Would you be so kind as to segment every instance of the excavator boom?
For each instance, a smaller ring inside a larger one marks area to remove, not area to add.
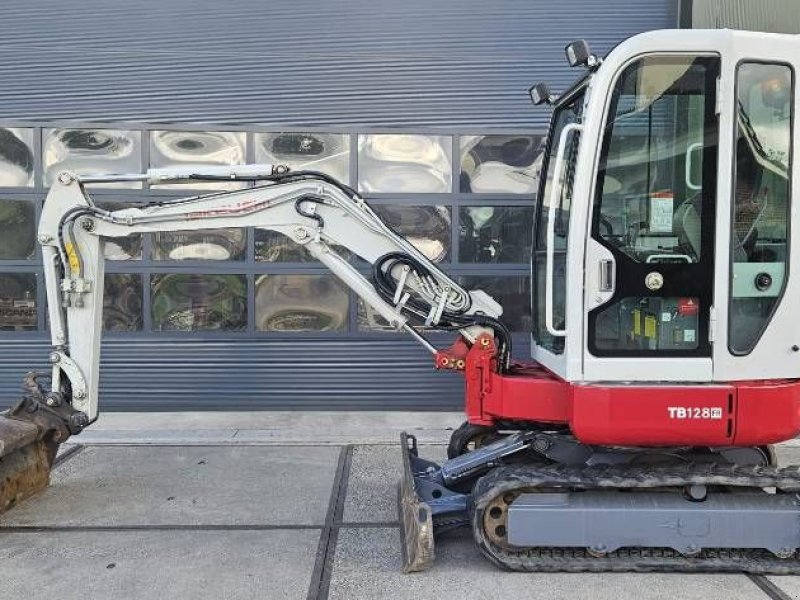
[[[0,420],[0,474],[5,474],[0,501],[0,510],[9,507],[46,486],[49,468],[59,444],[97,419],[104,276],[104,245],[106,240],[135,234],[252,226],[280,233],[302,246],[397,330],[405,330],[434,355],[437,351],[415,327],[455,329],[471,341],[488,332],[505,340],[507,357],[511,338],[499,320],[502,307],[482,290],[464,290],[404,238],[392,231],[352,189],[319,172],[291,172],[282,165],[245,165],[227,168],[200,165],[169,169],[152,169],[144,174],[81,176],[65,171],[58,176],[45,201],[37,237],[42,246],[52,347],[50,385],[40,382],[40,375],[28,375],[23,399]],[[256,188],[151,203],[143,207],[109,211],[96,207],[86,189],[86,183],[129,181],[135,180],[157,183],[202,180],[243,180],[259,182]],[[345,248],[373,266],[371,279],[366,277],[336,249]]]

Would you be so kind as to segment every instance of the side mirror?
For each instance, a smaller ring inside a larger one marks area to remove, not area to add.
[[[552,103],[552,96],[548,86],[543,82],[539,82],[531,87],[529,90],[529,95],[533,104],[537,106],[546,103]]]
[[[588,43],[584,40],[578,40],[568,44],[565,48],[565,53],[570,67],[583,66],[591,66],[590,63],[593,62],[593,56],[591,53]]]

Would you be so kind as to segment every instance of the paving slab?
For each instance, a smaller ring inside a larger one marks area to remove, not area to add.
[[[121,447],[94,446],[88,447],[56,468],[46,491],[0,517],[0,526],[104,526],[143,525],[318,525],[324,524],[340,449],[333,447]]]
[[[800,600],[800,576],[771,576],[767,578],[782,590],[786,594],[791,598],[795,600]]]
[[[744,575],[628,574],[558,574],[512,573],[499,570],[482,558],[471,540],[468,530],[441,537],[437,544],[436,564],[428,571],[407,575],[400,573],[400,534],[397,528],[356,528],[340,530],[329,597],[333,600],[353,600],[383,598],[425,600],[439,600],[444,597],[468,600],[508,600],[512,598],[559,600],[619,600],[627,597],[642,600],[765,600],[767,596]]]
[[[101,413],[98,421],[78,436],[71,439],[73,443],[94,444],[198,444],[203,443],[281,445],[341,445],[353,443],[380,444],[397,444],[401,430],[413,433],[421,443],[447,443],[453,428],[458,427],[464,419],[463,413],[459,412],[317,411],[188,412],[141,413]],[[336,423],[336,427],[324,427],[319,424]]]
[[[305,599],[310,582],[319,532],[314,530],[274,531],[139,531],[18,533],[0,532],[0,578],[3,598],[57,598],[61,600],[105,600],[116,598],[129,600],[161,598],[224,599]]]
[[[800,464],[800,446],[792,444],[780,444],[773,447],[777,455],[779,466],[796,465]]]
[[[343,517],[344,522],[393,522],[398,520],[397,505],[397,485],[402,475],[402,457],[399,441],[395,446],[375,445],[359,445],[354,448]],[[420,456],[440,463],[446,459],[446,445],[425,445],[419,447]]]

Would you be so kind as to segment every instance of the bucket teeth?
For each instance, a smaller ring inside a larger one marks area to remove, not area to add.
[[[401,438],[401,450],[403,454],[403,476],[398,487],[398,509],[401,528],[403,563],[403,572],[408,573],[426,570],[434,563],[434,543],[432,513],[429,505],[421,500],[417,494],[409,458],[409,452],[415,451],[416,443],[412,436],[402,433]],[[413,440],[413,451],[409,446],[409,437]]]

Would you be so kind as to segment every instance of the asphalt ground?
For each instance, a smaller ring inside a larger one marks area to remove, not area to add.
[[[459,424],[458,413],[222,413],[132,414],[114,413],[63,448],[48,491],[0,517],[0,599],[212,598],[217,599],[272,598],[353,600],[378,598],[551,599],[800,599],[800,577],[750,577],[743,575],[622,574],[516,574],[497,570],[480,556],[467,531],[449,533],[438,539],[436,564],[427,572],[405,575],[400,572],[400,534],[395,505],[402,458],[397,440],[402,429],[413,430],[422,444],[420,453],[435,460],[443,458],[450,427]],[[779,448],[782,463],[800,462],[800,446],[792,443]]]

